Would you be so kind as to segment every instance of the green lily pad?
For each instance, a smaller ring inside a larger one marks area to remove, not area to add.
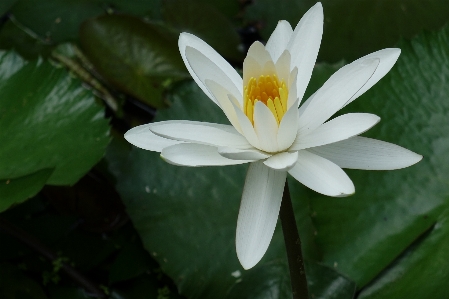
[[[105,11],[99,1],[85,0],[48,0],[44,1],[36,0],[20,0],[11,8],[11,13],[17,21],[47,42],[58,43],[77,39],[79,27],[84,20],[104,13]]]
[[[356,195],[346,198],[333,198],[321,196],[289,178],[290,187],[305,256],[308,262],[306,267],[311,295],[321,299],[338,298],[353,298],[355,291],[358,297],[363,299],[402,298],[431,299],[436,294],[443,298],[449,275],[444,269],[449,267],[447,232],[449,164],[449,141],[447,116],[449,112],[449,28],[439,32],[423,34],[409,42],[401,42],[402,54],[394,69],[369,91],[346,108],[340,113],[355,112],[375,113],[382,117],[382,122],[368,132],[366,136],[398,144],[424,155],[424,160],[410,168],[393,171],[347,171],[356,186]],[[115,166],[113,170],[118,178],[118,188],[129,214],[147,249],[158,261],[163,269],[176,283],[181,293],[191,298],[290,298],[289,278],[281,232],[278,225],[267,253],[259,264],[247,271],[242,270],[237,260],[234,246],[236,221],[246,165],[203,168],[188,168],[169,165],[160,160],[157,154],[133,148],[122,171]],[[173,91],[171,109],[159,113],[155,121],[170,119],[187,119],[223,123],[227,123],[221,111],[205,97],[191,81]],[[312,93],[337,67],[322,65],[316,68],[308,93]]]
[[[0,134],[0,164],[0,178],[5,180],[25,176],[45,168],[55,168],[46,184],[63,185],[73,184],[81,177],[100,159],[109,140],[108,133],[108,122],[104,117],[104,113],[102,107],[96,103],[93,94],[83,87],[81,81],[70,76],[65,69],[55,67],[51,64],[43,60],[28,62],[13,52],[0,52],[0,125],[1,129]]]
[[[17,0],[5,0],[0,3],[0,16],[3,16],[16,1],[17,3]]]
[[[360,293],[359,298],[413,298],[422,299],[444,297],[449,274],[440,270],[449,267],[448,242],[447,238],[449,205],[448,199],[449,159],[447,155],[449,148],[449,124],[446,119],[449,112],[449,66],[449,29],[445,28],[439,32],[422,34],[410,42],[403,42],[398,46],[403,50],[397,64],[390,73],[369,91],[341,112],[360,112],[375,113],[383,119],[379,124],[367,132],[366,136],[398,144],[424,155],[424,159],[416,165],[407,169],[392,171],[347,171],[356,186],[356,195],[346,198],[327,198],[299,186],[298,193],[309,198],[311,222],[316,233],[312,240],[320,249],[322,256],[321,261],[356,282]]]
[[[43,187],[53,171],[53,169],[44,169],[32,174],[25,176],[17,178],[4,180],[0,180],[0,213],[7,209],[11,206],[18,203],[22,202],[38,193]]]
[[[291,291],[281,228],[278,226],[269,249],[262,261],[252,269],[248,271],[243,270],[237,259],[235,248],[235,230],[242,189],[246,173],[246,165],[219,167],[191,168],[170,165],[161,160],[158,154],[133,147],[125,163],[117,163],[115,151],[108,152],[106,157],[110,163],[110,169],[117,178],[117,188],[127,208],[128,213],[141,237],[145,247],[177,285],[180,293],[190,298],[272,298],[273,294],[279,294],[274,298],[289,298]],[[170,99],[174,103],[170,109],[158,112],[157,121],[169,119],[188,119],[222,123],[227,123],[225,116],[219,108],[208,99],[193,81],[182,84],[174,91]],[[315,266],[312,261],[309,269],[321,277],[320,281],[311,282],[311,293],[320,297],[326,289],[325,285],[334,284],[334,292],[339,294],[332,298],[346,299],[348,293],[353,294],[354,284],[326,266]]]
[[[396,0],[363,1],[353,0],[322,0],[325,18],[323,39],[320,51],[319,60],[333,62],[343,59],[351,61],[371,52],[387,47],[392,47],[397,43],[400,37],[412,37],[425,29],[439,29],[449,21],[449,6],[446,1],[436,0],[423,1],[419,0],[400,1]],[[245,14],[246,21],[260,21],[262,28],[262,34],[265,39],[269,37],[279,20],[288,20],[294,27],[306,11],[315,4],[316,0],[282,0],[278,1],[262,0],[257,0],[247,7]]]
[[[7,50],[13,49],[26,59],[36,59],[40,56],[44,57],[48,57],[53,45],[47,43],[41,39],[35,37],[31,35],[21,27],[14,21],[10,19],[0,28],[0,49]]]
[[[155,107],[162,107],[166,105],[161,96],[164,86],[164,81],[170,78],[180,79],[189,75],[182,61],[177,45],[177,35],[158,25],[147,23],[135,17],[122,15],[107,15],[90,20],[84,23],[80,31],[80,42],[85,54],[94,65],[100,74],[117,88]]]
[[[199,37],[205,41],[224,57],[233,61],[241,61],[243,58],[243,53],[239,50],[240,38],[234,25],[221,11],[217,9],[207,2],[203,1],[201,2],[197,0],[191,1],[173,0],[164,1],[163,12],[164,20],[169,24],[175,27],[180,32],[189,32]],[[227,1],[228,3],[233,4],[233,1]]]

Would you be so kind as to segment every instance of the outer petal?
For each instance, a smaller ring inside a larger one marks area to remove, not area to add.
[[[291,71],[290,75],[289,84],[290,85],[289,90],[287,105],[287,109],[289,109],[295,103],[297,109],[302,99],[302,95],[300,99],[298,97],[296,88],[297,88],[296,84],[297,76],[298,70],[299,69],[295,68]],[[294,84],[290,84],[290,82],[292,83]]]
[[[283,152],[272,156],[263,162],[265,165],[273,169],[278,170],[287,170],[291,168],[297,161],[298,157],[298,152],[293,152],[291,153],[287,152]]]
[[[413,165],[421,160],[422,156],[400,146],[382,141],[363,137],[354,137],[347,140],[314,148],[307,150],[333,162],[343,168],[371,170],[390,170],[404,168]]]
[[[270,157],[270,155],[256,149],[239,149],[228,147],[222,147],[218,148],[218,153],[224,157],[229,159],[242,160],[248,160],[255,161],[268,158]]]
[[[173,145],[177,144],[182,143],[182,141],[167,139],[156,135],[150,131],[150,126],[154,124],[151,123],[149,124],[141,125],[133,128],[129,130],[125,133],[124,137],[127,141],[136,146],[143,149],[152,151],[161,152],[163,148]]]
[[[258,263],[265,253],[273,235],[277,221],[287,172],[274,170],[266,166],[261,162],[256,162],[250,164],[247,174],[240,207],[237,224],[236,241],[236,249],[238,258],[244,269],[251,268]]]
[[[211,61],[213,61],[229,78],[242,94],[242,87],[241,78],[234,68],[219,54],[215,50],[202,40],[194,35],[185,32],[180,34],[178,42],[179,49],[183,60],[189,72],[198,85],[204,92],[205,94],[215,102],[216,102],[213,96],[207,89],[205,85],[203,80],[197,76],[190,65],[187,60],[186,53],[186,48],[191,47],[196,49],[199,51]]]
[[[299,123],[299,133],[304,134],[312,131],[318,127],[328,119],[336,112],[343,107],[348,100],[365,84],[375,71],[379,63],[379,59],[370,59],[368,60],[354,62],[341,68],[329,78],[319,90],[313,95],[313,99],[302,114]]]
[[[212,146],[199,144],[189,143],[184,143],[167,147],[163,149],[161,153],[161,157],[167,162],[174,165],[183,166],[199,167],[202,166],[219,166],[241,164],[246,163],[251,161],[243,160],[233,160],[225,158],[219,154],[216,147]]]
[[[299,135],[289,150],[299,150],[324,145],[344,140],[363,133],[372,127],[380,121],[380,117],[373,114],[363,113],[349,113],[335,118],[327,122],[305,136]]]
[[[269,108],[261,102],[256,102],[254,109],[254,127],[260,143],[260,149],[267,152],[277,152],[278,150],[277,138],[278,128],[278,124]]]
[[[350,195],[356,191],[351,180],[341,168],[332,162],[305,150],[303,150],[298,152],[298,160],[294,167],[288,171],[295,179],[309,188],[317,192],[325,195],[338,197]]]
[[[291,53],[292,58],[291,65],[291,69],[298,67],[297,90],[297,95],[301,100],[303,96],[310,79],[316,60],[320,46],[323,29],[323,23],[324,19],[323,10],[321,3],[317,3],[302,17],[295,29],[287,46],[287,50]]]
[[[272,60],[276,62],[286,48],[290,40],[293,31],[290,23],[284,20],[280,20],[275,29],[268,40],[265,47],[270,54]]]
[[[194,48],[188,46],[185,50],[185,55],[188,63],[193,71],[196,75],[195,79],[200,87],[207,89],[205,84],[206,80],[209,80],[217,82],[236,98],[239,100],[240,104],[242,104],[242,96],[243,85],[241,77],[237,74],[235,70],[231,73],[225,72],[222,65],[217,65],[217,62],[210,59],[198,50]],[[233,77],[237,75],[239,79]],[[239,85],[236,85],[235,81],[239,81],[236,83]],[[211,95],[210,90],[208,95]],[[218,102],[214,99],[213,99],[216,103]],[[197,82],[200,81],[201,85]]]
[[[198,143],[216,146],[228,146],[242,148],[251,148],[250,144],[247,141],[241,134],[236,131],[234,127],[227,125],[193,121],[179,120],[174,120],[172,121],[166,121],[155,123],[150,126],[150,129],[153,133],[166,138],[194,143]]]
[[[397,48],[389,48],[380,50],[367,55],[355,61],[361,61],[367,59],[379,59],[380,63],[375,72],[365,85],[346,103],[346,105],[353,101],[369,89],[388,73],[393,66],[397,60],[401,52],[401,50]]]
[[[297,130],[299,121],[299,116],[296,102],[286,113],[281,120],[277,134],[277,142],[280,150],[284,150],[288,148],[292,145],[295,140],[297,134]]]

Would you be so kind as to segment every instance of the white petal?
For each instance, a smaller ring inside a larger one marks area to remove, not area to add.
[[[207,88],[205,84],[206,80],[209,80],[217,82],[231,94],[241,102],[242,102],[242,98],[243,82],[241,78],[235,70],[231,73],[225,72],[221,65],[217,65],[217,62],[211,60],[198,50],[194,48],[187,46],[185,50],[186,59],[188,63],[198,78],[194,78],[198,85],[202,88]],[[212,98],[216,104],[217,100]],[[239,79],[233,77],[237,75]],[[200,81],[201,85],[197,82]]]
[[[318,91],[314,94],[313,99],[309,104],[301,116],[299,122],[299,130],[301,134],[305,134],[314,130],[322,124],[336,112],[343,107],[348,100],[365,84],[375,71],[379,63],[379,59],[370,59],[349,64],[340,69],[330,77]]]
[[[297,88],[296,84],[298,69],[294,68],[291,73],[290,72],[289,86],[289,90],[287,104],[287,109],[289,109],[295,102],[296,104],[296,108],[298,108],[302,98],[298,98],[297,92]],[[290,83],[294,83],[292,84],[290,84]]]
[[[242,160],[248,160],[255,161],[268,158],[271,156],[269,155],[256,149],[239,149],[228,147],[222,147],[218,148],[218,153],[224,157],[229,159]]]
[[[202,166],[219,166],[241,164],[246,163],[251,161],[241,160],[234,160],[228,159],[224,157],[219,154],[216,147],[212,146],[199,144],[189,143],[184,143],[167,147],[163,149],[161,153],[161,157],[167,162],[174,165],[183,166],[199,167]]]
[[[247,57],[249,56],[255,59],[261,66],[265,65],[266,62],[271,61],[272,61],[272,59],[270,55],[266,50],[264,45],[260,42],[259,41],[255,41],[249,48],[247,53]]]
[[[213,81],[209,80],[204,80],[207,87],[214,96],[214,97],[230,122],[239,133],[242,133],[238,119],[233,106],[229,97],[226,89],[219,84]]]
[[[233,104],[234,108],[241,128],[244,136],[251,145],[256,148],[260,149],[260,144],[259,139],[257,135],[253,126],[248,118],[238,106],[234,103]]]
[[[263,162],[265,165],[273,169],[278,170],[288,170],[297,162],[298,156],[298,152],[293,152],[291,153],[287,152],[283,152],[272,156]]]
[[[286,48],[290,40],[293,31],[290,23],[284,20],[280,20],[275,29],[268,40],[265,46],[266,49],[269,53],[273,61],[277,61],[282,54]]]
[[[124,138],[130,143],[138,147],[143,149],[152,151],[161,152],[163,148],[173,145],[177,144],[182,143],[182,141],[167,139],[156,135],[149,130],[150,126],[154,124],[152,123],[148,124],[142,125],[132,128],[125,133]]]
[[[313,94],[301,105],[300,106],[298,110],[298,113],[300,117],[301,117],[308,106],[313,100],[313,99],[316,94],[316,92]]]
[[[249,269],[258,263],[265,253],[273,236],[278,217],[287,172],[274,170],[266,166],[261,162],[256,162],[250,164],[246,178],[237,222],[236,241],[236,249],[238,258],[244,269]]]
[[[297,133],[299,120],[299,116],[297,106],[295,103],[285,114],[282,119],[280,123],[277,135],[277,140],[278,146],[280,151],[288,149],[292,145],[295,140]]]
[[[389,170],[405,168],[419,162],[422,158],[422,156],[400,146],[382,141],[359,136],[346,140],[314,148],[308,150],[333,162],[343,168],[371,170]]]
[[[267,75],[271,75],[276,73],[276,68],[274,63],[272,62],[274,61],[267,61],[264,65],[262,70],[262,74]]]
[[[150,129],[153,133],[166,138],[194,143],[198,143],[216,146],[227,146],[243,148],[249,148],[251,147],[244,136],[237,132],[234,127],[227,125],[193,121],[181,120],[174,120],[170,121],[166,121],[155,123],[150,126]]]
[[[243,86],[247,86],[248,82],[251,77],[258,79],[259,77],[262,73],[262,66],[252,57],[251,56],[247,56],[244,60],[243,65]]]
[[[297,90],[297,95],[301,100],[303,96],[310,79],[316,60],[320,46],[323,29],[323,23],[324,19],[323,10],[321,3],[317,3],[302,17],[295,29],[287,46],[287,49],[291,54],[292,59],[291,64],[291,69],[298,67]]]
[[[355,61],[359,61],[367,59],[379,59],[380,63],[375,72],[365,85],[350,99],[346,105],[353,101],[369,89],[388,73],[393,66],[396,62],[401,52],[401,50],[397,48],[389,48],[380,50],[367,55]]]
[[[317,192],[325,195],[339,197],[353,194],[355,190],[354,186],[351,180],[341,168],[332,162],[319,156],[309,152],[306,150],[298,151],[298,160],[294,167],[288,172],[297,180],[309,188]]]
[[[199,77],[195,73],[190,65],[187,60],[186,53],[186,48],[189,47],[195,48],[211,61],[213,61],[229,78],[242,94],[243,87],[241,82],[242,82],[240,75],[236,71],[226,60],[211,47],[206,43],[202,40],[194,35],[188,33],[182,32],[179,37],[178,44],[181,56],[189,72],[198,85],[209,98],[216,102],[212,94],[209,92],[204,84],[204,78]]]
[[[373,114],[363,113],[348,113],[335,118],[325,123],[313,131],[304,136],[303,135],[299,135],[289,150],[299,150],[323,145],[341,141],[363,133],[372,127],[380,121],[380,117]]]
[[[278,125],[276,120],[274,116],[267,106],[262,103],[263,102],[258,101],[254,106],[254,128],[259,140],[260,144],[260,149],[267,152],[274,152],[278,151],[277,136],[278,129]]]
[[[281,80],[285,80],[287,87],[289,87],[288,81],[290,76],[290,66],[291,56],[289,52],[288,51],[284,51],[275,64],[277,77]],[[296,83],[296,77],[295,79],[295,85]]]

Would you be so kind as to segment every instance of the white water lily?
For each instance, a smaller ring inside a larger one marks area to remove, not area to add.
[[[364,113],[348,113],[327,121],[335,113],[361,95],[383,77],[393,66],[400,54],[400,49],[384,49],[368,55],[343,67],[330,77],[320,89],[300,106],[301,101],[311,76],[319,50],[323,27],[323,13],[322,6],[319,2],[305,14],[293,31],[288,21],[280,21],[265,46],[257,41],[250,48],[244,61],[242,79],[232,66],[204,41],[189,33],[182,33],[179,38],[179,48],[183,59],[192,77],[207,96],[223,110],[231,125],[217,124],[192,121],[166,121],[139,126],[128,131],[124,136],[129,142],[143,149],[160,152],[163,159],[172,164],[186,166],[217,166],[250,163],[244,187],[237,224],[236,241],[237,256],[245,269],[251,268],[263,257],[271,240],[277,221],[287,173],[306,186],[320,193],[330,196],[346,196],[355,193],[354,185],[342,168],[377,170],[387,170],[403,168],[414,164],[421,160],[422,156],[394,144],[358,136],[379,122],[380,118],[376,115]]]

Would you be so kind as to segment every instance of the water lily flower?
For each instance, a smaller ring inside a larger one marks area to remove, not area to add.
[[[355,193],[354,185],[342,168],[374,170],[389,170],[407,167],[421,160],[422,156],[394,144],[358,136],[379,122],[379,116],[366,113],[348,113],[329,120],[336,112],[356,99],[382,78],[393,66],[400,54],[400,49],[384,49],[365,56],[341,68],[330,77],[318,91],[300,105],[311,76],[319,50],[323,28],[323,11],[321,3],[317,3],[303,17],[294,30],[287,21],[280,21],[264,47],[259,41],[252,44],[243,63],[243,79],[231,65],[206,43],[192,34],[182,33],[179,38],[179,50],[189,72],[198,85],[211,100],[221,108],[231,125],[175,120],[147,124],[133,128],[125,134],[125,138],[136,146],[147,150],[160,152],[163,159],[172,164],[184,166],[218,166],[250,163],[244,186],[238,218],[236,236],[236,251],[243,268],[248,269],[257,264],[266,252],[276,226],[287,173],[304,185],[324,195],[340,197]]]

